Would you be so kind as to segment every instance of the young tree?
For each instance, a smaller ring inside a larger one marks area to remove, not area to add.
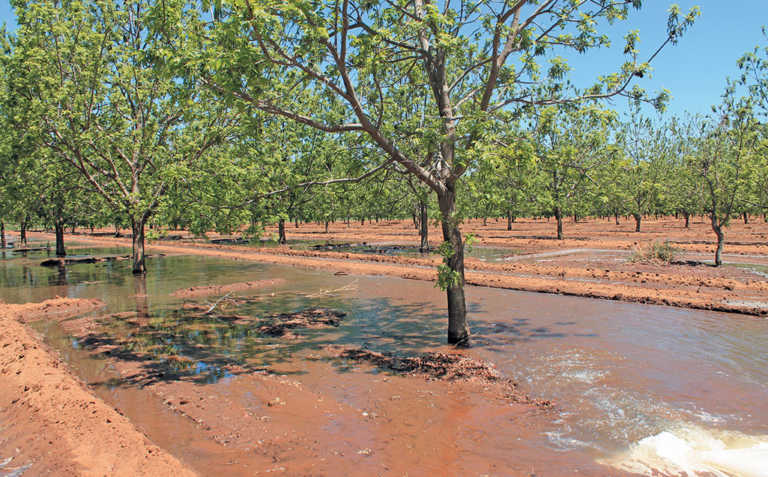
[[[437,196],[445,247],[438,283],[447,291],[449,343],[469,343],[464,292],[464,247],[456,207],[460,179],[477,161],[477,149],[486,139],[487,124],[508,120],[516,107],[608,98],[619,94],[642,96],[640,89],[628,90],[633,78],[646,74],[649,64],[638,59],[637,34],[627,35],[627,60],[618,72],[604,77],[590,90],[566,97],[562,84],[567,67],[561,58],[552,59],[543,72],[541,64],[553,52],[580,53],[609,45],[609,38],[598,30],[601,24],[627,19],[630,8],[640,8],[640,0],[610,0],[588,1],[558,0],[502,2],[462,0],[437,4],[424,0],[406,2],[345,0],[341,1],[269,0],[257,3],[240,0],[205,2],[214,6],[210,20],[200,31],[201,54],[189,60],[189,69],[202,72],[204,82],[225,96],[332,134],[351,132],[362,134],[382,152],[378,168],[393,163],[428,186]],[[698,11],[684,17],[673,7],[665,44],[676,42]],[[294,99],[297,91],[312,91],[331,99],[334,109],[319,111]],[[424,116],[408,115],[418,105]]]
[[[725,238],[725,230],[736,212],[740,210],[741,204],[748,186],[750,171],[754,163],[756,146],[760,143],[756,121],[748,102],[743,100],[735,101],[726,97],[725,103],[719,111],[723,114],[717,124],[712,120],[702,122],[696,153],[690,160],[690,164],[703,187],[704,193],[704,209],[709,216],[712,229],[717,239],[715,258],[715,266],[722,266],[722,254]]]
[[[542,110],[538,116],[534,125],[535,145],[541,179],[546,185],[540,200],[545,209],[551,212],[556,220],[556,236],[559,241],[563,239],[563,214],[570,212],[576,213],[578,202],[584,200],[589,189],[596,184],[595,179],[591,176],[592,172],[600,169],[611,157],[610,151],[614,149],[607,142],[609,135],[608,127],[614,120],[614,113],[596,108],[588,108],[576,109],[556,107],[549,107]]]
[[[621,126],[618,139],[619,145],[625,155],[623,163],[623,169],[617,178],[624,190],[627,200],[626,209],[635,219],[635,232],[640,232],[642,216],[652,212],[662,199],[664,191],[664,181],[670,172],[669,167],[672,144],[667,127],[654,125],[650,118],[643,117],[638,109],[634,109],[628,121],[624,122]]]
[[[100,194],[115,211],[129,219],[132,230],[133,273],[145,273],[144,233],[147,222],[156,211],[169,185],[164,175],[170,166],[199,157],[221,140],[229,118],[226,108],[208,100],[191,84],[172,74],[173,51],[184,48],[183,1],[105,0],[88,4],[50,0],[14,1],[19,28],[9,67],[15,94],[24,99],[23,112],[18,121],[39,127],[41,144],[57,159],[65,162],[82,174],[92,190]]]
[[[733,84],[732,88],[743,90],[748,98],[758,122],[755,125],[764,139],[758,144],[759,150],[756,159],[756,166],[752,170],[751,195],[747,208],[762,212],[765,219],[768,209],[768,140],[768,93],[768,29],[763,27],[764,45],[759,45],[738,60],[739,76]]]
[[[684,220],[684,228],[689,229],[691,215],[702,212],[703,202],[702,189],[695,170],[691,168],[690,158],[695,154],[695,144],[692,140],[696,135],[694,120],[684,121],[674,118],[667,125],[671,136],[672,146],[670,157],[670,171],[663,183],[666,190],[666,195],[670,201],[672,209],[681,214]]]

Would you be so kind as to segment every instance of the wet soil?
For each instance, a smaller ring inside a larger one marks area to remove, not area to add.
[[[688,230],[676,228],[667,220],[645,224],[648,230],[645,234],[629,235],[621,230],[615,231],[604,223],[578,223],[590,248],[571,248],[574,244],[567,241],[555,241],[560,248],[554,250],[550,240],[528,239],[529,250],[535,246],[535,253],[513,255],[510,260],[492,261],[466,258],[466,282],[473,285],[680,307],[768,316],[768,246],[757,242],[732,247],[756,248],[766,255],[736,255],[737,264],[716,268],[706,264],[699,251],[686,251],[674,263],[638,263],[630,260],[630,250],[643,240],[658,240],[663,231],[674,231],[663,238],[681,241],[692,234],[702,235],[704,231],[700,225]],[[297,249],[286,247],[256,247],[202,243],[191,244],[184,240],[172,243],[156,242],[147,248],[156,252],[193,254],[320,269],[341,273],[386,275],[419,280],[435,280],[439,256],[405,256]],[[401,222],[358,229],[352,228],[330,235],[336,239],[350,238],[374,240],[382,238],[383,230],[390,229],[392,233],[404,229]],[[128,240],[79,236],[79,241],[101,245],[128,245]],[[315,237],[316,233],[311,225],[291,232]],[[519,228],[529,226],[534,230],[541,229],[542,223],[527,222],[515,224]],[[746,226],[750,232],[759,227],[768,238],[768,224]],[[734,237],[744,236],[745,232],[734,225]],[[512,234],[506,244],[512,246],[516,240]],[[471,231],[480,225],[471,223],[466,226]],[[692,244],[702,250],[707,244]],[[588,224],[593,228],[584,231]]]
[[[212,285],[191,287],[174,291],[171,296],[182,298],[192,298],[203,297],[211,295],[222,295],[229,294],[262,288],[271,287],[285,283],[285,280],[279,279],[272,279],[249,282],[242,282],[225,285]]]
[[[91,300],[56,299],[37,304],[16,305],[0,304],[0,322],[3,332],[0,336],[0,373],[2,380],[0,396],[0,462],[4,462],[1,472],[21,475],[120,475],[124,476],[145,475],[191,476],[196,474],[169,454],[152,443],[126,418],[93,394],[83,383],[72,375],[62,361],[17,321],[52,319],[58,320],[104,305]]]
[[[396,358],[352,348],[320,347],[282,359],[267,366],[231,362],[221,365],[218,382],[225,384],[225,389],[202,385],[194,373],[157,373],[158,367],[146,365],[150,360],[167,368],[196,362],[188,358],[143,354],[133,341],[107,340],[109,323],[119,319],[137,328],[153,326],[133,312],[106,315],[93,315],[67,320],[56,320],[89,356],[108,362],[117,375],[110,379],[111,386],[140,385],[145,401],[158,401],[176,417],[146,425],[139,410],[138,424],[149,427],[175,427],[175,418],[193,426],[196,435],[188,445],[208,458],[188,458],[203,475],[219,475],[224,464],[228,475],[251,475],[276,472],[288,475],[460,475],[501,471],[513,475],[527,475],[526,465],[517,466],[501,454],[486,457],[476,434],[506,423],[498,438],[536,440],[537,419],[545,419],[550,404],[529,399],[489,364],[454,352],[433,352],[411,357]],[[286,325],[288,329],[336,327],[344,313],[312,308],[298,313],[265,317],[275,326]],[[288,339],[270,327],[255,327],[257,333]],[[566,470],[578,464],[577,458],[558,463]],[[436,441],[427,436],[448,434],[454,436]],[[537,450],[524,446],[529,457]]]

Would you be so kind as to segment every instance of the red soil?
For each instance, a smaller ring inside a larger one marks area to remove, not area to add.
[[[125,417],[90,392],[85,385],[68,371],[65,364],[21,323],[37,319],[61,319],[79,314],[104,305],[97,301],[58,298],[37,304],[16,305],[0,304],[0,374],[2,381],[0,388],[0,422],[3,431],[0,438],[0,462],[12,456],[13,461],[1,470],[7,471],[26,467],[23,475],[47,475],[126,476],[147,475],[170,476],[190,476],[196,474],[174,458],[153,444]]]

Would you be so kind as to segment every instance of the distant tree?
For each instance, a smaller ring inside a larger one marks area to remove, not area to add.
[[[627,199],[625,210],[635,218],[635,232],[640,232],[642,216],[652,212],[662,200],[665,191],[664,182],[670,172],[670,159],[673,145],[668,128],[661,124],[657,125],[649,118],[643,117],[638,108],[633,108],[628,120],[622,123],[618,136],[619,146],[624,153],[623,169],[617,177]]]
[[[539,174],[544,186],[539,199],[543,207],[556,218],[556,236],[559,241],[563,238],[563,215],[571,212],[575,212],[597,183],[592,175],[602,167],[611,157],[611,151],[616,149],[608,144],[610,134],[609,126],[615,119],[615,113],[594,107],[577,109],[569,108],[547,107],[539,112],[534,126],[535,144]]]
[[[672,148],[670,156],[670,171],[662,180],[672,208],[683,216],[685,229],[690,228],[690,217],[694,214],[703,212],[703,191],[696,171],[690,167],[692,158],[696,152],[696,145],[692,139],[697,135],[695,119],[683,120],[673,118],[667,126],[671,134]]]

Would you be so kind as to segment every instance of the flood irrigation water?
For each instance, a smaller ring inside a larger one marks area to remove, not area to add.
[[[468,355],[492,362],[533,397],[555,401],[553,410],[515,418],[482,415],[482,400],[473,400],[460,419],[449,412],[439,414],[446,422],[433,422],[459,456],[413,459],[414,473],[445,463],[465,462],[448,468],[478,471],[486,461],[495,463],[489,473],[505,475],[505,469],[567,475],[577,470],[584,475],[662,472],[673,476],[682,472],[718,475],[768,475],[768,356],[763,349],[768,339],[768,322],[754,317],[474,287],[467,290],[474,344]],[[444,296],[431,283],[384,277],[337,276],[317,271],[193,256],[151,257],[146,280],[130,275],[128,262],[115,261],[50,268],[38,266],[46,253],[33,252],[0,260],[0,300],[17,303],[39,301],[56,296],[99,298],[108,306],[89,315],[91,333],[77,334],[66,323],[42,322],[33,325],[103,397],[127,414],[153,440],[202,470],[214,468],[220,461],[197,427],[148,395],[151,383],[185,380],[203,388],[211,400],[239,398],[244,409],[253,409],[248,388],[233,392],[247,374],[266,371],[284,375],[357,408],[365,408],[367,383],[376,376],[344,363],[319,364],[311,357],[326,345],[339,344],[407,355],[445,346]],[[338,326],[293,330],[294,339],[263,335],[255,327],[280,313],[289,313],[310,308],[336,310],[347,314]],[[195,286],[277,278],[283,282],[226,297],[210,314],[200,313],[223,297],[211,296],[192,300],[172,297],[174,290]],[[429,438],[430,429],[409,429],[406,422],[400,427],[389,426],[391,436],[362,436],[375,451],[378,440],[412,440],[417,453],[420,439]],[[109,358],[133,363],[136,373],[116,373],[106,355],[89,351],[109,349]],[[378,466],[363,464],[351,468],[363,476]],[[126,250],[95,249],[77,253],[116,254]],[[374,462],[365,447],[354,458]],[[244,467],[229,466],[233,473],[249,474]],[[329,416],[326,426],[345,426]]]

